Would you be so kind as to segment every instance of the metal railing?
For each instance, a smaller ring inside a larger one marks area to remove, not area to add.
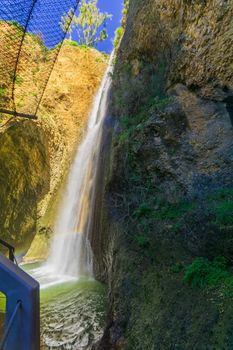
[[[14,322],[16,318],[17,314],[17,313],[19,310],[21,305],[21,301],[18,301],[16,305],[15,309],[8,323],[6,328],[2,339],[0,343],[0,350],[4,350],[4,346],[6,343],[11,330]]]
[[[39,287],[39,283],[36,281],[18,266],[14,253],[15,250],[13,246],[0,239],[0,244],[9,250],[9,259],[0,253],[0,291],[6,295],[6,308],[5,327],[3,336],[0,342],[0,350],[40,350],[40,308]]]
[[[17,261],[15,257],[15,248],[13,246],[1,239],[0,240],[0,244],[3,246],[8,249],[9,253],[9,260],[11,260],[11,261],[16,263],[18,266]]]

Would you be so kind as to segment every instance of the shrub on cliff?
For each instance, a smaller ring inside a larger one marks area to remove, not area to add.
[[[122,27],[118,27],[115,32],[114,45],[114,46],[116,49],[119,45],[122,38],[124,32],[124,28]]]
[[[186,268],[184,276],[184,282],[189,283],[193,287],[197,287],[202,288],[207,287],[214,288],[218,288],[227,296],[233,296],[233,277],[232,272],[227,266],[227,262],[226,257],[220,256],[216,257],[211,263],[209,260],[202,257],[199,257],[194,260],[192,264],[187,267]]]

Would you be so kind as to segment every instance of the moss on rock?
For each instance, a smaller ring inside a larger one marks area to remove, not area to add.
[[[48,149],[46,136],[40,127],[34,122],[25,120],[21,121],[16,120],[10,124],[4,132],[0,134],[0,176],[1,180],[0,185],[0,201],[1,205],[0,216],[0,227],[1,237],[18,248],[24,251],[28,248],[36,232],[36,225],[38,209],[38,204],[45,194],[49,191],[50,175]]]

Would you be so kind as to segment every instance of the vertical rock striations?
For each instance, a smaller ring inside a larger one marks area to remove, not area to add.
[[[105,194],[102,206],[104,221],[100,234],[108,240],[111,269],[108,277],[109,287],[109,316],[105,334],[97,349],[149,350],[154,349],[231,349],[233,345],[232,313],[233,309],[232,297],[233,219],[233,187],[232,172],[233,136],[232,123],[233,79],[233,1],[210,0],[178,1],[136,0],[130,2],[126,31],[118,52],[113,80],[111,113],[116,120],[108,173],[105,182]]]

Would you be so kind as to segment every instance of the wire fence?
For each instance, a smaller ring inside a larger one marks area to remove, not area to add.
[[[46,87],[62,44],[64,40],[75,11],[80,0],[1,0],[0,13],[0,113],[5,113],[17,116],[26,116],[35,118]],[[66,17],[66,26],[62,25],[63,17]]]

